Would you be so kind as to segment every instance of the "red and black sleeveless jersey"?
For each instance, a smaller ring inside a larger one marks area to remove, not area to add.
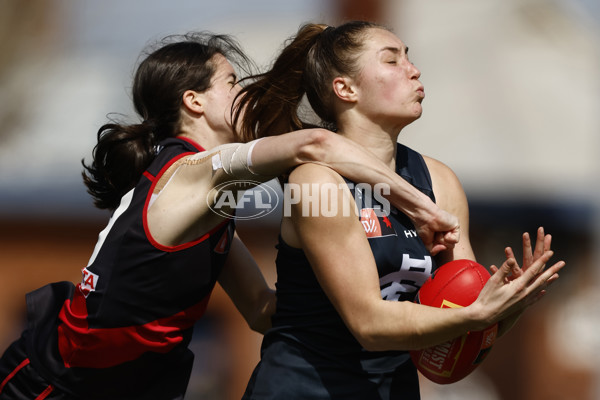
[[[277,309],[272,319],[274,327],[264,336],[261,361],[255,370],[244,399],[308,398],[315,399],[393,399],[419,399],[419,389],[417,372],[407,352],[399,351],[370,352],[363,349],[349,330],[321,287],[303,251],[289,246],[280,237],[277,258]],[[359,210],[359,217],[369,241],[378,269],[382,299],[390,301],[412,301],[420,287],[437,267],[408,217],[394,208],[388,208],[368,185],[356,184],[347,180]],[[396,172],[435,201],[429,172],[421,155],[402,145],[397,145]],[[321,243],[326,246],[335,244]],[[354,296],[350,291],[347,296]]]
[[[105,229],[101,232],[88,266],[82,270],[82,281],[76,285],[61,283],[50,285],[28,295],[28,306],[31,331],[28,350],[32,363],[46,378],[67,392],[86,398],[161,398],[148,395],[147,388],[164,387],[165,397],[185,392],[193,358],[187,346],[191,338],[193,325],[204,313],[210,295],[225,261],[234,231],[234,220],[227,220],[195,241],[172,247],[159,245],[151,236],[147,224],[147,211],[152,199],[152,192],[161,175],[179,158],[204,150],[196,144],[180,138],[172,138],[161,143],[156,158],[145,172],[136,187],[124,196]]]

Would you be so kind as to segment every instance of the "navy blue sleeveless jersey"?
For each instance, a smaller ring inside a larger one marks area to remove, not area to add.
[[[320,286],[303,251],[289,246],[280,237],[277,258],[277,307],[272,328],[264,337],[260,361],[254,372],[246,390],[244,399],[370,399],[420,399],[417,372],[407,352],[399,351],[371,352],[364,350],[348,329]],[[360,211],[360,219],[372,249],[379,273],[382,298],[391,301],[412,301],[420,287],[436,268],[432,259],[407,216],[394,209],[386,215],[384,206],[368,188],[347,181]],[[396,172],[435,201],[428,169],[421,155],[402,145],[397,146]]]
[[[143,175],[136,187],[123,197],[119,206],[102,232],[88,266],[82,270],[82,281],[75,286],[69,282],[50,284],[27,295],[28,312],[27,353],[32,364],[41,375],[57,387],[77,397],[89,399],[162,399],[181,398],[186,390],[194,356],[188,348],[194,323],[203,315],[211,292],[225,261],[234,231],[234,222],[228,219],[195,241],[172,247],[160,245],[150,235],[146,218],[154,187],[163,173],[180,158],[203,150],[200,146],[181,138],[172,138],[161,143],[157,157]]]

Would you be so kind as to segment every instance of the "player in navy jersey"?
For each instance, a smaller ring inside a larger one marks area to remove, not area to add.
[[[308,187],[287,198],[289,214],[282,221],[277,260],[277,308],[272,320],[273,327],[264,336],[260,360],[247,387],[244,399],[420,399],[417,371],[407,351],[439,344],[473,330],[479,330],[499,321],[503,333],[525,308],[539,299],[564,265],[562,261],[545,268],[551,256],[551,237],[540,228],[533,250],[528,234],[523,237],[524,262],[520,268],[511,249],[506,250],[507,258],[499,268],[491,267],[494,274],[473,304],[465,308],[443,309],[412,303],[419,288],[438,266],[453,259],[475,259],[468,237],[468,208],[465,195],[457,178],[447,166],[397,143],[400,130],[421,116],[424,93],[419,70],[409,61],[405,44],[389,30],[373,23],[354,21],[335,28],[314,24],[306,24],[286,44],[268,72],[243,89],[242,106],[247,112],[239,118],[245,123],[248,138],[261,137],[304,127],[296,111],[304,94],[325,125],[336,129],[337,133],[362,145],[423,193],[459,217],[462,233],[457,246],[443,250],[427,248],[419,238],[411,221],[402,211],[392,208],[384,210],[374,191],[365,191],[359,181],[314,163],[297,166],[286,179],[290,188]],[[268,113],[266,105],[286,102],[285,110]]]
[[[230,117],[240,87],[232,62],[245,59],[235,42],[225,35],[193,34],[182,37],[169,37],[142,60],[133,79],[133,103],[142,123],[127,124],[115,121],[100,127],[92,164],[84,165],[84,181],[97,206],[113,213],[82,273],[82,280],[76,286],[69,282],[52,283],[27,295],[28,328],[6,351],[0,361],[0,399],[181,399],[185,393],[194,356],[188,348],[194,323],[203,316],[211,291],[218,280],[253,330],[264,332],[269,326],[275,298],[242,242],[235,235],[233,218],[210,211],[216,197],[209,196],[220,184],[236,180],[263,182],[304,162],[321,162],[359,181],[386,182],[392,186],[391,198],[410,214],[430,248],[449,248],[458,240],[457,220],[396,175],[388,173],[386,166],[354,143],[322,129],[308,129],[245,144],[232,143],[238,139]]]

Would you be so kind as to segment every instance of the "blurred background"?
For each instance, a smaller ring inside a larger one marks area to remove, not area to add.
[[[598,157],[600,126],[600,3],[596,0],[217,0],[103,0],[2,0],[0,8],[0,349],[16,339],[24,325],[24,294],[52,280],[78,280],[109,214],[95,210],[81,180],[81,159],[89,162],[97,130],[111,112],[133,116],[129,90],[137,57],[145,45],[170,34],[199,29],[234,35],[259,66],[266,67],[281,45],[303,22],[324,22],[334,25],[348,19],[367,19],[388,25],[410,48],[410,58],[421,71],[426,93],[423,117],[404,130],[399,139],[420,152],[442,160],[459,175],[470,201],[472,242],[480,264],[501,263],[505,245],[519,249],[522,231],[534,232],[542,224],[553,236],[556,255],[568,263],[559,281],[542,301],[529,309],[510,333],[498,341],[482,367],[462,382],[442,387],[423,380],[423,400],[486,399],[497,400],[600,399],[600,269],[597,265],[600,224],[600,164]],[[215,289],[206,317],[199,322],[192,346],[197,358],[187,399],[239,399],[258,359],[261,336],[250,331],[220,288]],[[277,214],[271,218],[239,222],[239,230],[272,285],[275,281],[274,266]]]

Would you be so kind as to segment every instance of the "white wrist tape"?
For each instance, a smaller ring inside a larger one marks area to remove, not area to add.
[[[251,155],[255,145],[261,139],[258,139],[245,144],[237,143],[228,144],[216,147],[209,152],[213,154],[211,158],[212,166],[213,170],[222,169],[229,175],[238,179],[250,179],[255,178],[259,175],[251,171],[252,161]],[[200,157],[202,153],[197,154]]]

